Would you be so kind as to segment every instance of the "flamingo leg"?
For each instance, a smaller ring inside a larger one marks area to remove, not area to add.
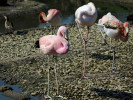
[[[53,32],[53,28],[51,24],[50,27],[52,32],[52,36],[54,33]]]
[[[111,72],[113,73],[117,73],[119,72],[115,72],[114,69],[115,61],[115,57],[116,51],[115,53],[116,46],[114,46],[113,49],[113,60]]]
[[[49,76],[50,67],[48,67],[48,89],[46,99],[51,99],[53,98],[49,96],[49,79],[50,81]],[[49,61],[49,56],[48,58],[48,63]]]
[[[84,66],[83,74],[83,78],[87,79],[89,78],[85,76],[85,72],[86,60],[86,45],[88,37],[89,29],[89,27],[87,27],[86,38],[85,40],[84,38],[84,62],[83,66]]]
[[[84,67],[83,72],[83,78],[87,79],[89,78],[85,76],[85,72],[86,60],[86,45],[88,36],[88,32],[87,30],[86,38],[87,39],[83,38],[83,36],[81,32],[80,27],[77,21],[76,21],[79,31],[81,35],[82,40],[84,43],[84,58],[83,62],[84,60],[83,65],[83,69]],[[89,28],[88,29],[89,31]]]
[[[76,20],[77,26],[81,35],[82,42],[83,41],[85,41],[82,34],[80,26],[78,22]]]
[[[57,60],[57,56],[53,56],[55,57],[55,64],[54,68],[55,74],[56,84],[57,92],[57,96],[55,97],[62,98],[64,97],[60,95],[59,94],[59,88],[57,76],[57,62],[56,64]]]
[[[112,70],[111,70],[113,73],[115,61],[115,49],[116,47],[114,45],[113,50],[113,57]]]
[[[104,40],[104,43],[108,45],[107,41],[106,40],[102,30],[101,31],[101,27],[104,27],[98,24],[98,29],[99,29],[102,36]]]
[[[89,30],[89,27],[87,27],[86,37],[85,41],[87,42]]]
[[[83,78],[87,79],[89,78],[85,76],[85,72],[86,60],[86,43],[88,42],[84,42],[84,59],[83,68],[84,66],[83,74]]]

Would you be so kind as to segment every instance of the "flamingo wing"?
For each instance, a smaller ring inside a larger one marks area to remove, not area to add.
[[[41,51],[46,55],[55,54],[54,46],[55,44],[55,39],[53,39],[57,36],[51,35],[46,35],[48,36],[43,36],[42,39],[41,37],[39,42]]]
[[[55,40],[57,40],[55,45],[54,46],[55,51],[59,54],[66,54],[67,53],[69,48],[69,44],[67,40],[62,37],[59,37]]]

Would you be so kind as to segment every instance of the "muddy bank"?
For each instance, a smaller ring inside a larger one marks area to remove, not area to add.
[[[1,20],[0,27],[0,34],[3,34],[7,32],[7,30],[6,30],[4,25],[5,20],[3,16],[3,15],[7,15],[9,19],[13,24],[14,28],[14,30],[18,30],[28,28],[37,27],[39,23],[38,18],[38,14],[41,12],[46,10],[47,9],[47,5],[45,5],[45,4],[33,1],[27,1],[23,2],[17,2],[14,4],[10,4],[10,6],[0,7],[0,22]]]
[[[34,1],[24,1],[22,2],[8,3],[10,5],[6,6],[0,6],[1,11],[0,9],[0,15],[2,15],[15,16],[19,15],[28,14],[37,13],[38,11],[38,13],[42,10],[43,10],[47,9],[47,5],[43,3],[41,3]]]
[[[6,34],[0,36],[0,46],[1,44],[0,53],[0,73],[1,73],[0,77],[7,82],[14,82],[11,84],[19,84],[22,90],[32,95],[42,95],[47,96],[47,70],[49,66],[51,67],[50,74],[50,95],[55,99],[56,93],[55,75],[53,67],[56,62],[57,66],[59,89],[59,93],[67,99],[97,99],[101,100],[104,99],[115,100],[119,99],[128,100],[133,100],[133,89],[132,85],[133,77],[133,51],[132,53],[133,47],[133,28],[130,27],[129,37],[129,41],[125,43],[120,41],[117,42],[116,55],[115,71],[117,71],[120,73],[112,73],[110,72],[112,64],[112,45],[107,46],[103,44],[103,40],[101,35],[98,30],[96,25],[93,25],[90,29],[89,38],[87,44],[87,58],[86,75],[89,76],[89,79],[82,79],[83,55],[84,50],[81,42],[80,35],[78,32],[77,27],[73,24],[69,24],[65,26],[67,26],[69,31],[69,37],[70,49],[67,55],[57,55],[57,62],[54,58],[50,57],[50,61],[48,61],[48,57],[42,54],[39,49],[34,47],[34,43],[43,35],[50,34],[51,30],[49,26],[42,29],[35,29],[27,31],[27,34],[21,35],[17,35],[16,33],[12,34]],[[85,34],[85,29],[83,26],[81,31]],[[110,39],[106,36],[108,44],[110,44]]]

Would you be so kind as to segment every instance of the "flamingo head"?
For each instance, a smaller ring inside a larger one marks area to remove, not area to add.
[[[90,2],[89,1],[87,5],[94,5],[94,3]]]
[[[48,11],[48,15],[51,14],[53,15],[51,16],[53,16],[57,15],[62,16],[60,11],[56,9],[51,9],[49,10]]]
[[[9,20],[7,16],[3,16],[5,20]]]
[[[120,39],[124,42],[128,41],[129,28],[129,23],[127,22],[123,23],[125,24],[120,25],[121,30],[121,34]]]
[[[42,23],[46,23],[46,19],[45,21],[46,17],[46,14],[43,12],[42,11],[39,15],[39,22]]]
[[[68,28],[64,26],[60,26],[58,30],[58,31],[57,35],[65,38],[68,40]]]
[[[131,25],[127,22],[125,22],[124,25],[124,36],[128,36],[129,31],[129,27]]]
[[[6,19],[7,19],[7,16],[2,16]]]

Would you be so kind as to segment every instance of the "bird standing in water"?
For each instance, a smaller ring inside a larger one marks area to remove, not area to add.
[[[83,74],[83,78],[89,78],[87,77],[86,77],[85,73],[86,59],[86,46],[88,35],[90,25],[91,26],[94,24],[97,18],[97,11],[95,5],[91,2],[89,2],[89,3],[78,8],[75,13],[75,21],[77,24],[79,31],[81,35],[81,38],[84,43],[84,59],[83,68],[84,66]],[[84,38],[81,31],[80,26],[80,25],[87,26],[87,28],[86,37]]]
[[[8,17],[7,16],[3,16],[5,19],[5,27],[7,30],[7,32],[13,32],[14,30],[14,28],[12,22],[10,22]]]
[[[46,16],[47,15],[43,12],[42,11],[39,15],[39,19],[40,23],[46,23],[46,22],[50,24],[52,26],[50,27],[55,26],[61,25],[60,24],[62,17],[61,12],[59,10],[55,9],[51,9],[49,10],[48,11],[48,15]],[[52,29],[52,33],[53,35],[53,31]]]
[[[129,29],[128,31],[129,25],[129,23],[127,22],[123,23],[114,16],[109,12],[110,13],[108,13],[105,15],[100,19],[99,19],[98,23],[98,27],[101,32],[102,36],[104,31],[108,37],[109,36],[110,38],[114,38],[115,40],[119,39],[124,42],[128,41],[128,37]],[[112,70],[114,69],[115,57],[115,50],[116,46],[114,45],[113,49],[114,47],[113,54],[113,59],[112,68],[111,72],[115,72]],[[104,39],[105,41],[105,38]]]
[[[44,55],[54,55],[52,54],[57,55],[62,55],[67,53],[69,49],[69,45],[68,41],[63,37],[67,36],[68,38],[68,29],[64,26],[60,26],[62,27],[59,27],[57,34],[58,35],[48,35],[44,36],[39,39],[39,42],[36,42],[36,46],[40,48],[40,49]],[[61,97],[63,97],[59,95],[58,89],[57,75],[56,70],[56,65],[55,67],[55,73],[57,88],[57,96],[58,94],[60,98]],[[50,98],[51,98],[49,95],[49,68],[48,71],[48,88],[47,97]]]

